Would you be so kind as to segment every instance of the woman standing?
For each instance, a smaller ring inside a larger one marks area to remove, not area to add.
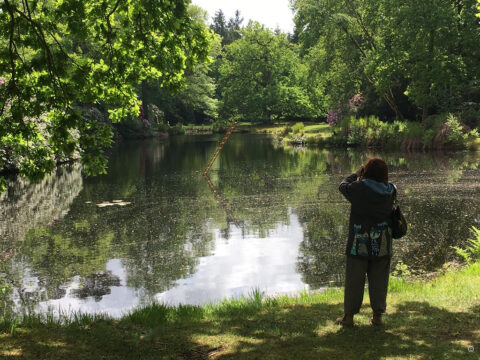
[[[368,278],[368,286],[370,301],[373,312],[371,323],[375,325],[382,325],[382,315],[386,309],[386,303],[392,246],[391,217],[393,203],[396,192],[395,186],[388,182],[388,168],[385,162],[378,158],[371,158],[364,167],[360,167],[355,174],[350,175],[341,182],[339,190],[351,204],[349,224],[349,235],[346,250],[347,257],[344,302],[344,316],[336,320],[337,324],[352,326],[354,322],[353,318],[360,310],[362,304],[366,275]]]

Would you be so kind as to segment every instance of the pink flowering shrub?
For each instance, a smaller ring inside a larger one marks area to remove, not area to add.
[[[151,127],[151,123],[149,121],[145,116],[145,112],[142,104],[140,107],[139,121],[140,120],[143,124],[144,126],[148,128]]]
[[[332,109],[331,108],[327,114],[327,119],[326,117],[327,123],[331,126],[335,126],[339,121],[339,114],[337,113]]]
[[[349,100],[349,108],[351,112],[355,114],[359,109],[364,101],[363,93],[361,91],[360,93],[355,95],[351,98]]]
[[[348,107],[346,110],[346,114],[349,115],[349,114],[354,115],[358,112],[359,109],[362,105],[364,101],[363,93],[361,92],[348,99]],[[340,103],[336,111],[332,108],[328,111],[326,119],[328,124],[331,126],[336,126],[343,119],[344,115],[342,109],[343,108]]]

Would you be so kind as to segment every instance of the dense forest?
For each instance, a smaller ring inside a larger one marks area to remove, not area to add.
[[[472,0],[462,1],[408,1],[401,4],[391,1],[347,1],[343,2],[302,0],[295,0],[291,2],[295,24],[294,34],[285,34],[253,22],[244,25],[239,11],[227,21],[221,9],[216,13],[210,26],[217,36],[215,48],[210,54],[214,61],[210,63],[205,77],[194,76],[195,72],[187,75],[187,94],[189,79],[191,92],[202,89],[205,101],[195,105],[179,99],[189,99],[184,92],[178,98],[177,117],[183,109],[184,115],[179,121],[186,123],[233,119],[238,118],[244,121],[263,122],[299,118],[310,120],[332,119],[337,121],[346,115],[375,115],[384,121],[406,119],[416,121],[425,120],[429,115],[455,113],[471,128],[478,126],[480,106],[480,20],[476,15],[476,2]],[[174,121],[175,115],[169,114],[168,118]],[[220,37],[221,47],[217,46]]]
[[[290,0],[295,27],[288,35],[255,22],[245,22],[239,11],[228,20],[220,8],[210,20],[204,10],[185,1],[165,2],[152,1],[5,0],[0,6],[0,168],[2,172],[16,171],[32,180],[39,179],[59,162],[74,156],[81,157],[85,172],[93,174],[104,172],[106,167],[105,148],[111,144],[115,133],[125,136],[146,135],[161,131],[182,132],[182,124],[213,124],[223,127],[235,120],[265,124],[305,121],[326,122],[360,138],[364,138],[367,131],[379,133],[373,137],[378,144],[383,124],[397,124],[384,131],[392,136],[407,120],[424,125],[414,128],[424,144],[448,131],[458,137],[467,136],[477,137],[480,118],[480,20],[477,0],[408,1],[374,0]],[[352,131],[351,119],[376,116],[369,126]]]

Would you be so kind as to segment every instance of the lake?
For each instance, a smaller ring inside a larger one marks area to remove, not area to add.
[[[31,185],[24,181],[11,181],[8,192],[0,196],[0,314],[29,312],[63,314],[75,312],[104,313],[117,317],[136,307],[156,301],[172,304],[201,304],[249,294],[255,289],[271,295],[341,286],[343,281],[349,205],[338,191],[339,182],[372,155],[386,159],[390,169],[390,180],[398,186],[400,204],[410,226],[407,236],[394,242],[393,267],[401,261],[414,273],[420,274],[435,271],[456,258],[452,246],[465,244],[471,226],[480,227],[480,153],[375,153],[357,149],[333,150],[278,147],[267,135],[233,134],[206,178],[201,174],[221,139],[219,135],[181,136],[162,141],[157,139],[119,142],[110,152],[108,175],[88,178],[82,176],[80,164],[63,165],[39,184]]]

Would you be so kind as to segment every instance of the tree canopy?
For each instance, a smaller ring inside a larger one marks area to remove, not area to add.
[[[337,120],[349,111],[351,102],[362,98],[361,105],[355,107],[355,115],[375,115],[385,122],[395,119],[426,120],[430,114],[455,113],[468,127],[478,127],[480,115],[480,2],[473,0],[416,1],[370,0],[290,0],[296,27],[291,35],[252,22],[243,27],[243,19],[238,9],[229,20],[219,8],[209,26],[206,12],[197,6],[189,6],[189,0],[83,0],[4,0],[0,5],[0,173],[13,169],[32,180],[38,180],[63,160],[79,155],[88,174],[104,173],[106,165],[104,150],[112,141],[112,124],[116,122],[126,127],[130,122],[139,128],[153,120],[158,125],[157,132],[175,124],[227,122],[235,118],[259,123],[280,120]]]
[[[366,93],[371,113],[380,112],[383,101],[397,118],[414,118],[420,109],[423,117],[433,112],[457,111],[462,103],[476,97],[469,89],[478,88],[480,48],[479,22],[475,17],[475,0],[455,1],[419,1],[408,0],[401,3],[389,0],[369,1],[293,0],[292,4],[295,14],[295,23],[304,58],[322,86],[328,107],[335,109],[361,90]]]
[[[148,84],[142,88],[142,99],[145,104],[144,108],[148,108],[152,105],[159,110],[163,114],[162,122],[172,125],[180,123],[206,123],[212,121],[217,118],[218,112],[218,100],[215,95],[217,86],[211,70],[211,60],[210,61],[197,63],[194,68],[186,69],[183,75],[183,81],[182,85],[173,89],[164,85],[160,79],[148,81]],[[207,32],[208,25],[207,12],[198,6],[191,5],[188,10],[190,17],[198,27],[203,28]],[[210,34],[210,43],[208,55],[209,59],[217,59],[222,50],[221,41],[221,37],[216,34]],[[145,115],[148,119],[154,121],[152,112],[148,111]]]
[[[111,122],[116,122],[127,116],[138,116],[140,102],[137,95],[137,85],[144,80],[159,80],[163,86],[174,86],[180,84],[185,69],[193,69],[195,64],[206,60],[210,36],[205,27],[192,19],[187,12],[188,1],[120,0],[46,0],[4,0],[0,6],[0,118],[0,169],[17,168],[22,175],[34,180],[53,169],[57,160],[79,153],[87,173],[97,174],[105,171],[106,161],[102,151],[112,142]],[[109,115],[105,123],[81,115],[83,104],[92,104],[100,107]]]
[[[275,35],[272,31],[257,23],[252,23],[241,31],[241,38],[227,46],[225,50],[225,55],[220,67],[220,85],[223,104],[221,111],[223,118],[232,118],[239,117],[252,122],[267,122],[289,116],[311,116],[313,111],[305,89],[301,86],[302,78],[305,73],[294,45],[288,43],[284,34]]]

